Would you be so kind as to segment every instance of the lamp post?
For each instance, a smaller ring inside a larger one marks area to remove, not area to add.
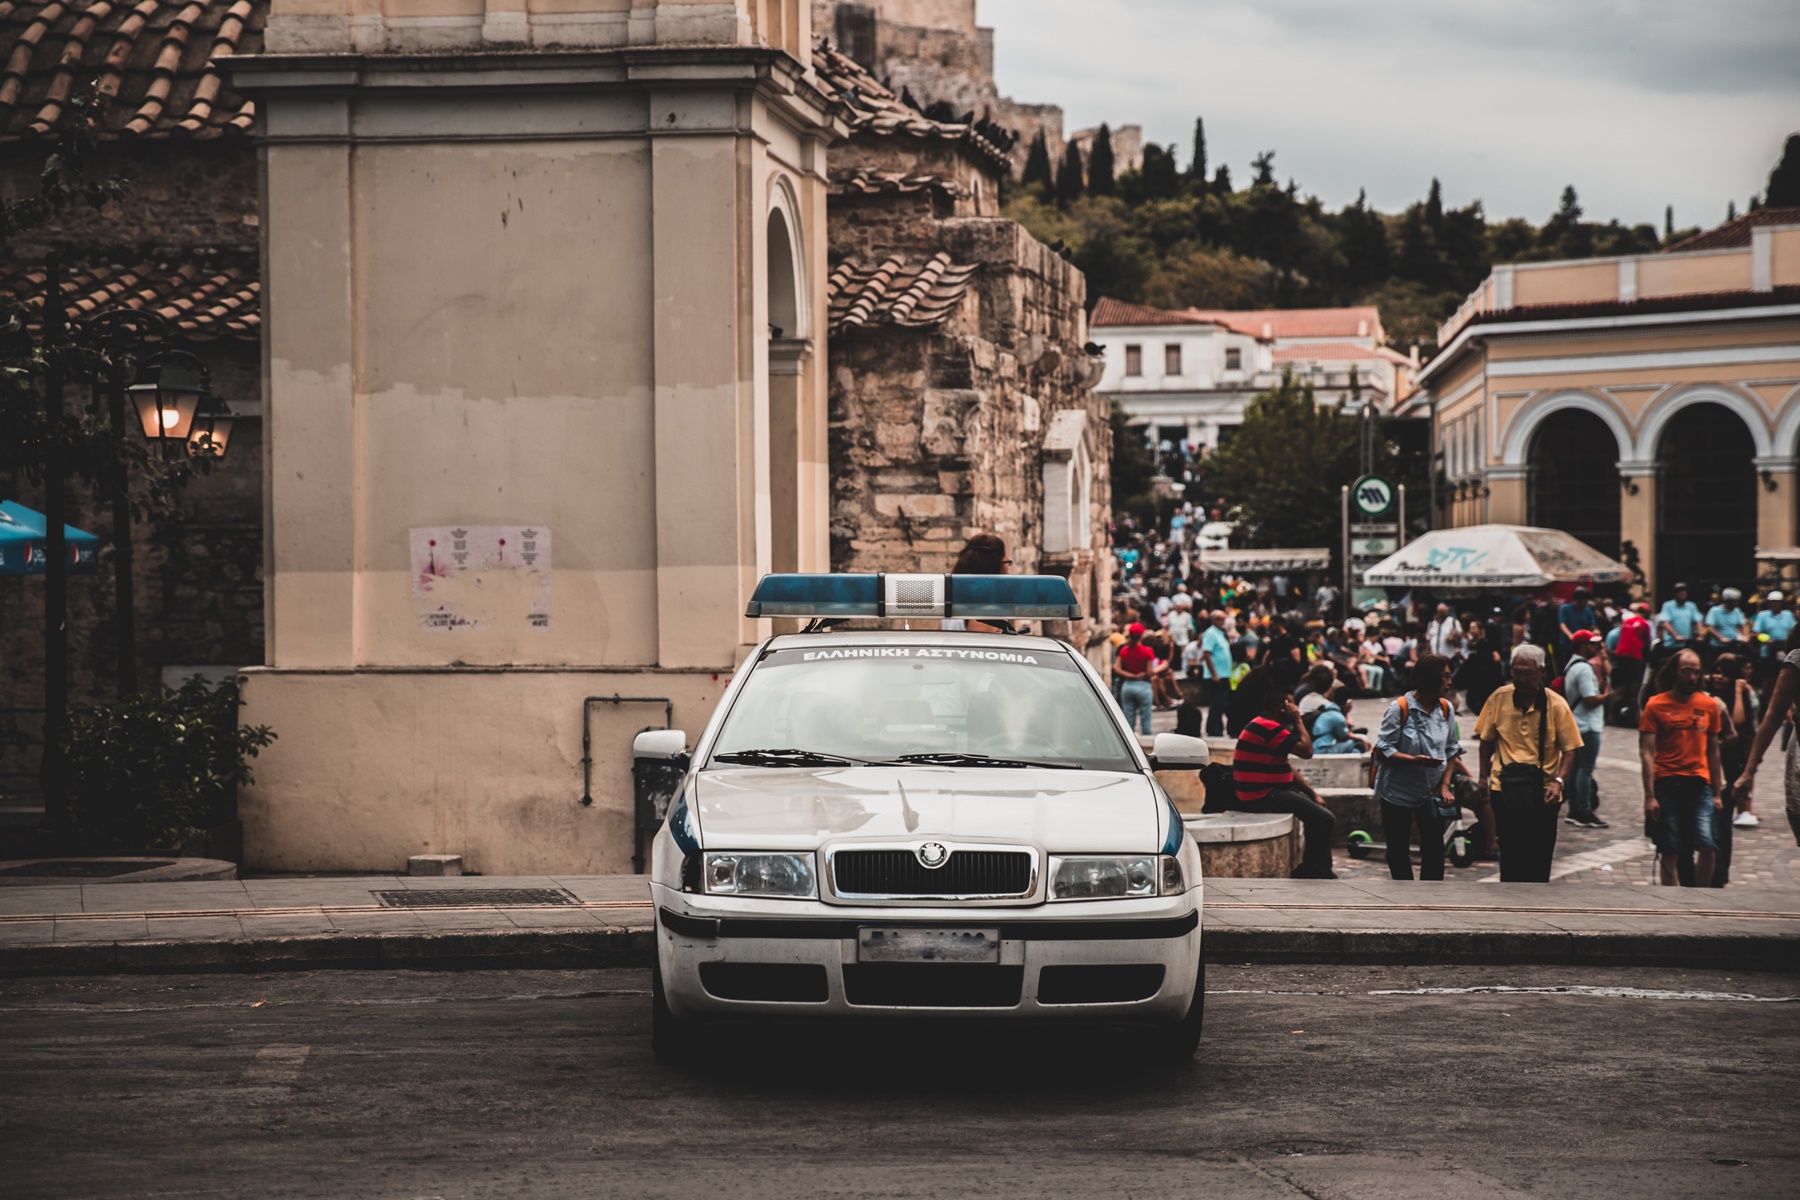
[[[209,463],[223,458],[233,418],[226,406],[210,397],[210,372],[192,353],[169,345],[170,324],[156,313],[127,309],[108,309],[74,325],[68,320],[62,290],[62,268],[58,255],[47,256],[40,340],[44,361],[46,562],[45,617],[45,748],[39,776],[45,795],[45,825],[52,830],[66,827],[68,785],[64,745],[68,732],[68,688],[66,482],[63,391],[69,383],[86,383],[106,398],[111,432],[120,445],[103,480],[112,497],[120,693],[123,697],[138,690],[129,467],[124,445],[134,424],[160,446],[165,461],[179,453]],[[196,432],[196,413],[205,413],[204,432]]]

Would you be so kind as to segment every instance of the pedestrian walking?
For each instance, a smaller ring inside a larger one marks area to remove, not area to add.
[[[1150,677],[1156,661],[1154,652],[1144,643],[1145,625],[1134,621],[1127,628],[1125,641],[1118,650],[1114,663],[1114,673],[1122,679],[1118,698],[1130,728],[1145,735],[1150,735],[1154,698]]]
[[[1448,604],[1440,603],[1436,606],[1434,618],[1427,624],[1425,638],[1427,652],[1449,658],[1460,649],[1463,641],[1463,628],[1461,622],[1452,614]]]
[[[1577,751],[1570,783],[1566,821],[1572,825],[1601,829],[1610,825],[1597,814],[1598,795],[1594,775],[1601,746],[1604,727],[1604,708],[1609,694],[1602,685],[1596,665],[1599,661],[1601,643],[1592,630],[1577,628],[1570,640],[1570,661],[1564,675],[1563,694],[1573,713],[1583,743]]]
[[[1444,810],[1456,812],[1450,784],[1455,763],[1463,754],[1453,704],[1448,695],[1450,662],[1441,655],[1427,654],[1414,667],[1414,689],[1391,702],[1384,714],[1372,749],[1376,767],[1374,790],[1381,807],[1387,861],[1393,880],[1413,879],[1410,844],[1416,825],[1421,856],[1419,877],[1426,882],[1444,880]]]
[[[1714,834],[1714,810],[1723,806],[1723,777],[1719,743],[1722,724],[1719,702],[1702,690],[1703,670],[1699,652],[1682,648],[1660,669],[1655,691],[1645,702],[1640,720],[1640,747],[1646,820],[1661,855],[1660,878],[1665,887],[1678,883],[1677,862],[1686,852],[1696,855],[1694,886],[1709,887],[1716,867],[1717,843]]]
[[[1514,648],[1511,661],[1511,683],[1493,692],[1477,720],[1476,733],[1480,741],[1480,777],[1492,800],[1500,853],[1501,882],[1547,882],[1553,858],[1560,804],[1581,738],[1566,700],[1544,686],[1545,655],[1540,647],[1527,643]]]
[[[1336,820],[1308,783],[1295,777],[1288,762],[1291,754],[1307,760],[1313,756],[1312,742],[1291,694],[1275,684],[1266,671],[1256,670],[1244,679],[1237,690],[1259,710],[1238,736],[1233,755],[1233,796],[1226,806],[1237,811],[1292,814],[1302,825],[1304,846],[1301,865],[1292,873],[1294,878],[1336,879],[1330,855]]]
[[[1714,810],[1714,831],[1716,864],[1711,886],[1721,888],[1729,884],[1735,827],[1746,827],[1741,820],[1746,814],[1738,810],[1739,799],[1735,782],[1747,762],[1755,731],[1760,704],[1757,690],[1744,676],[1745,661],[1736,654],[1728,652],[1719,655],[1711,665],[1705,680],[1706,689],[1721,705],[1720,757],[1725,784],[1722,806]],[[1691,878],[1694,865],[1684,857],[1677,867],[1684,877]]]
[[[1474,622],[1469,627],[1462,660],[1452,663],[1454,686],[1463,691],[1466,704],[1471,714],[1479,714],[1492,694],[1504,681],[1502,651],[1483,624]]]
[[[1768,689],[1776,676],[1783,650],[1795,627],[1796,617],[1782,591],[1771,590],[1763,596],[1761,609],[1757,614],[1752,625],[1752,637],[1758,648],[1753,682],[1762,691],[1766,702]]]
[[[1696,645],[1702,621],[1700,609],[1688,598],[1688,586],[1684,583],[1676,583],[1670,598],[1657,613],[1655,624],[1659,640],[1657,663],[1679,649]]]
[[[1570,648],[1575,633],[1579,631],[1597,632],[1597,615],[1591,605],[1591,593],[1586,587],[1577,587],[1573,593],[1571,600],[1561,605],[1558,616],[1559,626],[1558,647],[1566,657]]]
[[[1615,630],[1616,638],[1608,647],[1612,657],[1612,692],[1615,720],[1622,725],[1635,728],[1647,661],[1650,652],[1652,632],[1648,604],[1638,602],[1631,605]]]
[[[1214,610],[1210,615],[1208,625],[1201,637],[1199,658],[1204,699],[1207,709],[1206,733],[1208,737],[1226,737],[1226,715],[1231,696],[1232,650],[1224,631],[1226,616],[1225,610]]]
[[[1747,762],[1733,784],[1739,807],[1748,811],[1754,788],[1756,772],[1778,731],[1787,725],[1800,689],[1800,634],[1790,634],[1769,699],[1764,706]],[[1797,844],[1800,844],[1800,737],[1790,737],[1787,744],[1784,782],[1786,815]]]

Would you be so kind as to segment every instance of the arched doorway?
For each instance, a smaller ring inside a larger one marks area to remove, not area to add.
[[[769,212],[766,244],[767,300],[769,334],[772,339],[801,337],[796,271],[797,267],[795,251],[785,215],[779,208]]]
[[[776,573],[803,570],[806,519],[802,466],[810,433],[803,407],[806,392],[803,380],[803,362],[808,351],[803,284],[803,268],[797,249],[800,231],[790,226],[791,208],[786,190],[778,189],[767,217],[765,247],[765,306],[768,342],[767,352],[768,446],[767,478],[770,506],[770,566]]]
[[[1665,426],[1658,441],[1658,537],[1655,570],[1658,595],[1665,595],[1675,582],[1686,582],[1698,591],[1711,586],[1750,585],[1757,532],[1757,482],[1752,460],[1755,453],[1754,438],[1741,418],[1723,405],[1699,402],[1682,409]]]
[[[1530,525],[1564,530],[1608,556],[1617,557],[1620,549],[1621,491],[1617,463],[1621,456],[1614,434],[1602,418],[1589,410],[1570,408],[1555,412],[1543,419],[1533,434],[1527,457],[1530,472],[1527,499],[1527,519]]]

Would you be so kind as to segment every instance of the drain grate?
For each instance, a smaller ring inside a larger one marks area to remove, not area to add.
[[[382,906],[397,908],[422,908],[478,906],[507,907],[571,906],[579,903],[573,895],[560,889],[509,888],[435,888],[431,889],[375,891],[371,892]]]

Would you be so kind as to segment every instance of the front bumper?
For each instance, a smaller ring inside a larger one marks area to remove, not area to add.
[[[695,896],[653,885],[659,965],[668,1007],[677,1017],[802,1019],[819,1017],[916,1016],[1100,1021],[1162,1024],[1180,1020],[1193,998],[1201,946],[1199,888],[1179,897],[1006,909],[954,907],[853,908],[810,902],[770,902]],[[860,963],[858,930],[866,928],[999,929],[999,962],[993,965]]]

